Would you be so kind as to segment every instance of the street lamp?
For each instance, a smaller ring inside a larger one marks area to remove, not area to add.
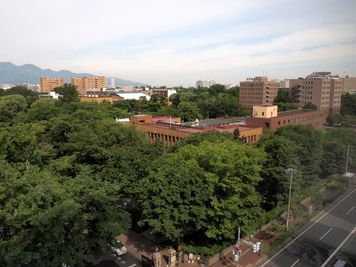
[[[289,218],[291,202],[291,193],[292,187],[293,175],[294,169],[290,168],[289,168],[285,171],[288,173],[290,173],[290,179],[289,192],[288,205],[287,214],[286,227],[288,231],[289,223]]]

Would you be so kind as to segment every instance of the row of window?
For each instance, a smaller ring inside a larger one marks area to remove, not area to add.
[[[315,115],[311,115],[304,117],[298,118],[285,120],[281,121],[278,121],[278,125],[284,124],[282,125],[293,123],[299,123],[311,120],[322,118],[325,115],[321,114],[313,114]]]
[[[154,140],[159,139],[164,143],[174,143],[178,141],[183,139],[184,138],[169,135],[165,134],[161,134],[152,132],[147,132],[148,137],[150,140]]]

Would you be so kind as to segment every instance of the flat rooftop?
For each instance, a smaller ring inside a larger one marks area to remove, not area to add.
[[[278,112],[278,113],[277,117],[281,117],[293,115],[303,114],[312,112],[321,111],[319,110],[290,110],[292,111],[288,111]]]

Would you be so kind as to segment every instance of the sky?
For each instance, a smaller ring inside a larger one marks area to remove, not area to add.
[[[154,85],[190,86],[200,79],[214,80],[224,84],[237,84],[238,82],[257,75],[266,75],[271,79],[284,79],[302,77],[314,71],[331,71],[336,74],[356,76],[356,0],[175,0],[0,0],[0,61],[9,61],[18,65],[31,63],[43,68],[58,70],[64,69],[122,78]]]

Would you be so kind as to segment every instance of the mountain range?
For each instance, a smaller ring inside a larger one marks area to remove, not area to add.
[[[20,66],[18,66],[10,62],[0,62],[0,83],[7,84],[17,84],[26,83],[35,84],[39,84],[40,77],[52,77],[61,78],[69,84],[71,77],[84,77],[99,76],[87,73],[76,73],[66,70],[55,71],[50,69],[42,69],[39,67],[32,64],[27,64]],[[116,86],[142,86],[146,84],[122,79],[114,77],[107,77],[108,81],[108,84],[111,84],[111,79],[114,78]]]

